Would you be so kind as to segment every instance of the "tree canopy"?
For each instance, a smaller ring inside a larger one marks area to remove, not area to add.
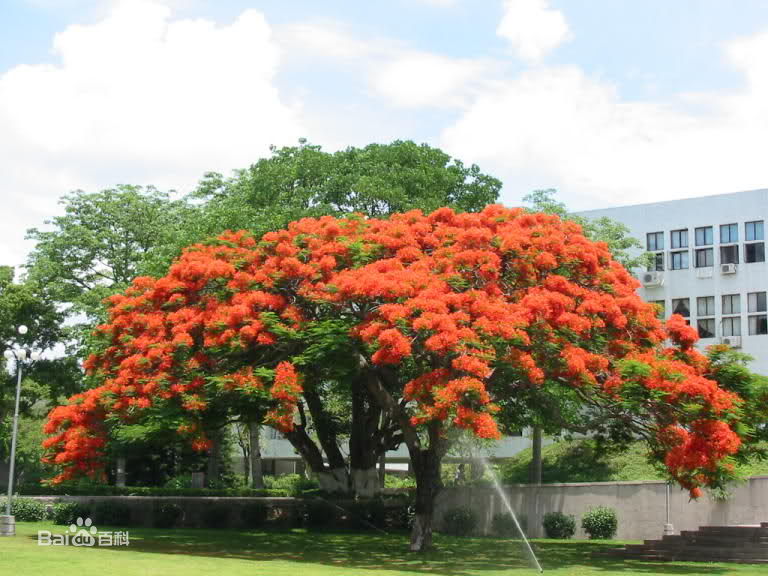
[[[739,427],[743,426],[740,397],[706,377],[707,359],[694,349],[697,333],[676,315],[663,327],[653,307],[636,296],[637,281],[612,257],[607,245],[587,239],[578,224],[547,214],[488,205],[482,212],[460,214],[445,207],[426,215],[417,210],[380,219],[357,216],[306,218],[259,237],[243,231],[190,247],[162,278],[138,277],[123,294],[112,295],[108,322],[97,329],[103,340],[102,351],[89,359],[87,369],[103,383],[51,412],[46,429],[52,459],[62,468],[58,481],[84,473],[99,474],[112,427],[146,417],[170,423],[199,450],[209,449],[206,422],[246,411],[265,414],[265,421],[290,437],[307,433],[304,409],[321,400],[328,379],[364,393],[392,425],[382,432],[407,445],[417,480],[417,520],[414,530],[414,547],[430,545],[432,503],[439,486],[439,464],[451,444],[451,429],[467,430],[479,438],[498,438],[500,412],[514,409],[536,389],[541,397],[566,394],[596,430],[643,437],[674,479],[697,496],[701,485],[719,485],[729,476],[729,458],[740,451]]]

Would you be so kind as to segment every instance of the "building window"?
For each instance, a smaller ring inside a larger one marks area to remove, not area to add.
[[[664,271],[664,252],[657,252],[652,254],[651,260],[648,266],[648,271]]]
[[[728,246],[720,246],[720,264],[728,264],[730,263],[735,264],[739,264],[739,254],[738,245],[732,245]]]
[[[682,251],[678,252],[670,252],[671,262],[670,269],[672,270],[689,269],[689,255],[688,251]]]
[[[670,232],[671,238],[671,249],[688,248],[688,229],[682,229],[680,230],[675,230]]]
[[[695,229],[695,242],[696,246],[705,246],[713,244],[713,229],[712,225],[707,227],[700,227]]]
[[[714,296],[707,296],[703,297],[697,297],[697,317],[715,316],[715,300]]]
[[[720,243],[723,244],[734,243],[738,242],[738,224],[727,224],[720,226]]]
[[[695,268],[714,267],[714,253],[713,248],[704,248],[695,250]]]
[[[715,338],[715,321],[714,317],[709,319],[697,319],[697,326],[699,337],[703,339],[708,338]]]
[[[754,221],[745,223],[745,241],[749,242],[752,241],[760,241],[764,240],[764,228],[763,221]]]
[[[662,232],[647,233],[647,251],[659,251],[664,250],[664,233]]]
[[[756,292],[754,293],[748,293],[748,313],[761,312],[766,312],[766,292]]]
[[[740,314],[740,294],[731,294],[729,295],[722,295],[722,315],[731,315]]]
[[[765,262],[765,251],[764,242],[745,243],[745,263]]]
[[[749,331],[749,335],[757,335],[768,334],[768,316],[765,314],[766,310],[766,292],[748,293],[748,313],[751,315],[748,317]],[[763,313],[761,314],[752,314],[754,313]]]
[[[665,300],[657,300],[650,303],[656,306],[657,314],[658,318],[663,320],[666,315],[666,311]]]
[[[722,326],[722,336],[726,337],[731,336],[741,336],[741,317],[724,317],[721,324]]]
[[[682,298],[680,299],[672,299],[672,314],[678,314],[686,318],[690,317],[690,298]]]

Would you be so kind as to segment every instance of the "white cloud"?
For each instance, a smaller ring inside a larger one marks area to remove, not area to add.
[[[231,171],[267,154],[269,145],[294,143],[303,132],[297,109],[285,105],[273,82],[281,57],[269,25],[261,13],[250,9],[225,26],[206,20],[174,20],[168,7],[160,2],[140,0],[113,3],[107,16],[92,25],[71,25],[55,37],[52,48],[59,61],[53,65],[18,65],[0,77],[0,152],[3,164],[0,181],[4,204],[13,208],[0,211],[0,228],[5,229],[0,244],[0,261],[19,261],[25,247],[18,244],[25,227],[38,224],[52,213],[57,197],[73,188],[94,188],[121,183],[151,183],[163,187],[190,188],[205,170]]]
[[[731,42],[725,49],[730,62],[745,77],[745,85],[739,91],[684,94],[670,100],[625,101],[612,84],[590,77],[578,68],[537,68],[526,71],[473,101],[454,124],[444,130],[440,143],[455,155],[475,162],[503,179],[508,200],[516,199],[534,187],[557,187],[579,207],[597,207],[609,204],[651,201],[758,188],[768,186],[768,169],[762,156],[768,122],[768,33]]]
[[[540,62],[546,55],[572,36],[567,22],[564,16],[560,11],[549,8],[547,0],[504,0],[504,13],[497,29],[497,34],[508,40],[520,59],[530,63]]]

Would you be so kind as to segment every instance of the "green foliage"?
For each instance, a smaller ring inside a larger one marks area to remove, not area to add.
[[[164,502],[156,505],[153,515],[153,525],[157,528],[173,528],[183,517],[183,510],[179,505],[171,502]]]
[[[245,505],[241,511],[241,520],[243,525],[247,528],[260,528],[266,523],[269,517],[270,509],[266,504],[258,502],[253,502]]]
[[[130,496],[213,496],[246,497],[282,497],[300,495],[313,495],[317,492],[317,488],[311,488],[290,494],[287,489],[278,488],[270,489],[259,489],[241,488],[235,489],[151,487],[141,486],[131,486],[121,487],[110,485],[81,483],[70,483],[55,485],[25,485],[19,488],[19,492],[25,495],[72,495],[97,496],[101,495]]]
[[[52,519],[55,524],[62,525],[70,525],[75,523],[78,517],[84,519],[90,516],[90,508],[86,505],[75,502],[58,502],[53,505]]]
[[[37,522],[45,520],[47,516],[45,503],[31,498],[14,497],[12,500],[11,513],[15,517],[17,522]],[[0,497],[0,513],[5,514],[7,502],[7,497]]]
[[[264,476],[264,484],[266,489],[282,492],[290,496],[294,496],[299,495],[306,491],[320,488],[317,480],[308,478],[303,475],[295,474],[288,474],[277,476]]]
[[[468,536],[473,534],[477,528],[478,520],[476,512],[472,509],[468,507],[458,507],[447,510],[443,516],[442,522],[443,532],[456,536]]]
[[[558,539],[569,539],[575,534],[576,526],[575,516],[567,515],[561,512],[549,512],[544,515],[542,522],[547,538]]]
[[[589,510],[583,517],[581,523],[582,527],[592,540],[608,540],[613,538],[617,531],[618,525],[618,521],[616,513],[612,508],[600,506]]]
[[[206,528],[215,529],[222,529],[227,527],[229,522],[230,507],[224,504],[215,504],[210,506],[205,507],[201,515],[202,526]]]
[[[416,480],[411,476],[398,476],[391,474],[385,475],[385,485],[384,487],[388,489],[405,490],[415,489],[416,485]]]
[[[542,451],[542,482],[547,483],[651,480],[664,480],[663,474],[650,463],[643,444],[639,442],[633,444],[625,450],[609,450],[604,447],[600,447],[594,439],[580,439],[576,440],[561,440],[544,447]],[[530,448],[513,457],[498,462],[499,472],[504,484],[525,483],[529,482],[529,472],[532,455]]]
[[[99,526],[125,526],[130,525],[130,507],[124,503],[112,500],[105,500],[95,504],[91,512],[91,517],[94,523]]]
[[[498,512],[492,517],[491,526],[491,530],[494,535],[499,537],[506,538],[519,537],[520,535],[512,515],[507,512]]]

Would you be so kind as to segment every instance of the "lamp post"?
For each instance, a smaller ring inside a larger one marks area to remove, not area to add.
[[[18,347],[16,348],[10,348],[4,351],[4,357],[8,360],[14,360],[16,365],[17,377],[14,414],[12,432],[12,438],[10,458],[9,462],[8,495],[6,505],[6,516],[0,516],[0,536],[11,536],[15,535],[15,517],[11,514],[12,508],[13,485],[15,470],[15,456],[17,441],[18,424],[23,362],[29,357],[33,361],[39,360],[39,353],[35,351],[30,353],[24,348]],[[22,325],[17,328],[18,333],[23,336],[28,332],[27,326]]]

